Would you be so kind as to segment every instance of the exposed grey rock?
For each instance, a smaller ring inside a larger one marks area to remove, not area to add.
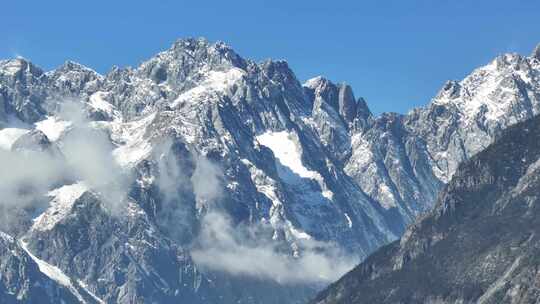
[[[26,60],[21,58],[0,61],[0,81],[3,83],[0,87],[0,97],[2,108],[0,118],[7,119],[7,114],[14,115],[23,121],[34,122],[39,120],[45,112],[42,105],[43,100],[46,95],[44,86],[42,80],[45,76],[42,70]]]
[[[356,117],[357,111],[357,102],[353,95],[352,88],[346,84],[341,84],[339,91],[339,112],[342,116],[347,122],[351,122]]]
[[[531,57],[535,58],[540,60],[540,44],[538,44],[533,51],[531,55]]]
[[[0,298],[2,303],[10,304],[13,303],[58,303],[62,302],[67,303],[80,303],[80,301],[69,289],[55,281],[41,272],[37,264],[31,257],[17,242],[14,238],[0,231]],[[95,303],[90,298],[87,303]]]

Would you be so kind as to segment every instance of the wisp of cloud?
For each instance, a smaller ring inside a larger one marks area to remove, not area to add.
[[[234,226],[228,215],[218,205],[217,208],[210,208],[201,221],[201,232],[197,239],[192,255],[195,262],[206,269],[225,272],[235,275],[249,276],[271,280],[284,284],[290,283],[299,284],[320,284],[334,281],[350,270],[360,261],[356,258],[346,254],[338,247],[333,244],[307,239],[295,241],[301,250],[298,256],[294,256],[291,252],[285,252],[281,249],[283,244],[273,240],[266,231],[273,228],[261,223],[255,224]],[[191,180],[196,191],[198,200],[202,200],[207,203],[217,200],[222,194],[222,189],[220,181],[222,174],[216,165],[205,159],[198,162],[196,172]]]

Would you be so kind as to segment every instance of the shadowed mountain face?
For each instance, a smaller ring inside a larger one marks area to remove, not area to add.
[[[319,295],[313,303],[327,304],[334,303],[537,303],[540,299],[540,136],[540,117],[536,117],[523,123],[510,127],[488,148],[461,165],[450,182],[440,194],[435,208],[409,228],[401,240],[381,248],[356,268]]]
[[[485,148],[505,127],[534,116],[540,110],[540,62],[538,56],[502,55],[459,82],[448,82],[430,104],[405,115],[387,113],[375,118],[362,98],[356,98],[350,86],[318,77],[301,84],[284,61],[253,62],[243,58],[223,43],[212,44],[203,39],[184,39],[135,68],[114,68],[105,76],[71,61],[47,73],[23,58],[0,61],[0,226],[0,230],[24,242],[35,258],[58,268],[79,289],[106,303],[303,303],[319,289],[336,279],[378,248],[400,237],[409,223],[433,206],[437,193],[453,175],[459,163]]]

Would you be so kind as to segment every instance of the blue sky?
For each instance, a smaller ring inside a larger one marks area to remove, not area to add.
[[[114,65],[134,66],[158,52],[169,47],[176,38],[203,36],[212,41],[221,40],[229,44],[242,56],[259,61],[267,58],[286,59],[301,81],[319,75],[323,75],[337,82],[346,82],[352,85],[356,96],[364,96],[373,112],[393,111],[404,113],[413,107],[427,104],[447,79],[462,79],[474,68],[486,63],[498,54],[511,51],[528,55],[540,39],[540,1],[532,0],[481,1],[443,0],[419,1],[406,0],[394,1],[281,1],[207,1],[136,1],[72,1],[31,1],[4,1],[0,13],[0,58],[9,58],[19,55],[27,58],[47,70],[54,68],[68,59],[82,63],[104,74]]]

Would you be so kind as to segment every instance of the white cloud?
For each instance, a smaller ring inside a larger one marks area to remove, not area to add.
[[[212,212],[205,215],[201,224],[202,230],[198,240],[198,246],[192,253],[192,257],[197,264],[210,270],[222,271],[235,275],[251,276],[263,279],[269,279],[283,284],[288,283],[326,283],[334,281],[353,268],[359,261],[355,258],[345,254],[335,246],[326,243],[306,240],[300,245],[303,249],[299,257],[294,257],[289,253],[281,251],[279,244],[260,231],[266,228],[259,226],[244,227],[240,226],[234,227],[229,219],[221,212]],[[266,236],[261,238],[261,234]]]
[[[219,199],[222,195],[223,188],[222,183],[223,176],[222,172],[218,166],[203,156],[198,156],[196,159],[196,165],[195,170],[191,178],[191,180],[195,197],[200,208]]]
[[[116,165],[111,155],[113,147],[107,135],[103,131],[92,129],[85,117],[82,105],[71,101],[64,101],[62,105],[59,116],[63,119],[72,123],[72,128],[66,132],[58,144],[62,153],[47,151],[42,152],[26,150],[20,151],[15,151],[0,149],[0,194],[0,205],[14,210],[31,206],[41,208],[46,204],[45,195],[50,189],[69,180],[74,181],[85,181],[90,188],[100,193],[105,199],[106,206],[112,211],[116,211],[123,206],[130,181],[130,177]]]
[[[204,202],[203,212],[208,212],[201,218],[200,233],[195,240],[192,255],[193,259],[199,266],[210,270],[226,272],[235,275],[251,276],[263,279],[273,280],[282,284],[291,283],[302,283],[317,284],[335,281],[359,262],[357,258],[347,255],[335,245],[308,239],[295,241],[301,254],[294,256],[292,250],[284,250],[284,243],[272,240],[273,228],[261,223],[252,223],[248,225],[233,225],[229,217],[218,204],[223,195],[223,189],[222,184],[223,174],[217,165],[202,157],[198,157],[196,170],[191,179],[198,202]]]

